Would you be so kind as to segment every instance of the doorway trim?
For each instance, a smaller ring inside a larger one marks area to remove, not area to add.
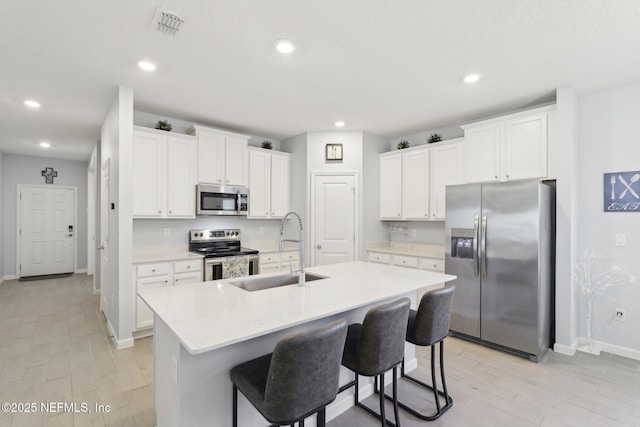
[[[21,278],[21,271],[20,267],[21,263],[21,243],[22,211],[21,197],[22,189],[27,187],[38,188],[43,188],[68,189],[73,191],[74,198],[73,217],[75,231],[73,234],[73,243],[74,247],[73,260],[73,272],[78,274],[77,267],[77,249],[78,223],[77,206],[78,202],[77,191],[77,187],[73,186],[41,185],[33,184],[17,184],[16,201],[16,278]]]
[[[309,211],[309,246],[311,265],[315,265],[316,259],[316,251],[314,249],[316,245],[315,237],[316,225],[315,210],[316,188],[316,178],[323,176],[350,176],[354,178],[354,198],[355,202],[354,211],[354,231],[355,235],[354,248],[354,261],[359,260],[360,234],[360,206],[361,204],[359,186],[360,188],[359,175],[358,171],[320,171],[318,172],[311,172]]]

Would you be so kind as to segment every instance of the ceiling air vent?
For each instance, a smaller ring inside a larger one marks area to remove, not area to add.
[[[158,31],[166,35],[175,35],[179,31],[181,26],[186,19],[160,7],[157,7],[156,11],[152,20],[150,28],[154,30]]]

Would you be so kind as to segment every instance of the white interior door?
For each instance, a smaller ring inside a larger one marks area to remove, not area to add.
[[[100,295],[101,293],[100,302],[101,309],[108,317],[109,284],[108,277],[109,261],[108,256],[109,226],[109,187],[110,161],[108,158],[102,168],[101,177],[101,190],[100,213],[100,244],[99,248],[101,252],[100,259]]]
[[[314,254],[314,265],[318,266],[351,261],[355,260],[356,203],[356,179],[354,175],[341,176],[330,176],[317,175],[314,181],[313,227],[314,237],[312,243],[315,246],[311,249]]]
[[[75,192],[74,188],[35,186],[24,186],[20,188],[20,277],[68,273],[72,273],[74,268]]]

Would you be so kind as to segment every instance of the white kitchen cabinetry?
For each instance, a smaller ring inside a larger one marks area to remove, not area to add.
[[[259,148],[249,147],[249,205],[248,218],[281,218],[289,211],[290,201],[290,157],[289,153],[275,152]]]
[[[197,137],[198,143],[198,182],[206,184],[238,186],[247,186],[247,170],[248,166],[247,155],[248,136],[199,126],[194,126],[188,131]]]
[[[202,268],[203,262],[201,258],[183,260],[168,262],[160,262],[136,264],[134,269],[135,295],[135,318],[134,330],[140,330],[149,328],[153,326],[153,313],[142,299],[137,294],[138,290],[142,289],[157,288],[202,282]]]
[[[380,164],[380,219],[385,220],[400,220],[402,216],[402,153],[396,153],[394,154],[384,154],[379,156]]]
[[[462,139],[456,139],[447,144],[439,143],[430,148],[430,169],[429,205],[430,219],[439,220],[445,219],[445,205],[446,185],[462,184]]]
[[[299,269],[299,251],[270,252],[260,252],[259,257],[259,274],[263,274],[277,272],[287,272]]]
[[[462,183],[461,170],[461,149],[462,139],[456,139],[426,146],[420,146],[405,150],[401,153],[386,153],[380,155],[380,220],[444,220],[444,208],[445,186]]]
[[[193,137],[185,135],[166,135],[167,132],[136,127],[133,132],[133,216],[137,218],[195,218],[195,194],[196,142]]]
[[[410,220],[415,219],[420,220],[429,219],[429,150],[425,148],[411,152],[403,153],[402,174],[402,218]]]
[[[390,264],[405,267],[440,272],[444,272],[444,259],[421,257],[398,254],[393,254],[382,252],[368,251],[368,261],[386,264]]]
[[[548,125],[549,114],[553,111],[555,107],[544,107],[462,126],[465,132],[465,182],[505,181],[532,178],[543,178],[547,176],[549,130]]]

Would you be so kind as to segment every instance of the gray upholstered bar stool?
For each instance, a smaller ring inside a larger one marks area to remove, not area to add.
[[[403,298],[396,301],[372,308],[366,314],[362,324],[353,324],[349,325],[342,363],[346,367],[355,372],[355,380],[341,387],[339,391],[343,391],[355,385],[355,405],[363,409],[370,414],[380,419],[383,427],[388,424],[393,426],[394,424],[386,420],[384,402],[384,394],[380,394],[380,410],[379,414],[359,401],[359,375],[380,378],[381,383],[384,384],[384,375],[387,370],[393,369],[394,414],[396,423],[395,425],[400,426],[400,422],[397,401],[397,368],[401,363],[404,357],[404,353],[406,330],[411,301],[407,298]]]
[[[338,392],[340,363],[343,351],[347,330],[347,321],[337,320],[326,325],[286,337],[278,342],[273,353],[249,361],[236,366],[229,372],[233,385],[233,426],[237,427],[238,423],[237,407],[238,389],[264,417],[275,426],[286,425],[294,426],[296,422],[303,427],[305,418],[317,413],[317,426],[325,426],[325,406],[334,400]]]
[[[448,336],[451,314],[451,309],[456,285],[449,285],[442,288],[425,293],[421,299],[418,311],[410,310],[406,336],[407,341],[419,346],[431,346],[431,386],[405,373],[403,360],[401,370],[401,376],[432,391],[433,391],[436,408],[436,412],[431,415],[425,415],[403,403],[398,401],[399,406],[421,419],[428,421],[432,421],[438,418],[452,406],[453,400],[448,393],[445,378],[443,359],[443,347],[444,339]],[[438,390],[435,369],[435,346],[439,343],[439,355],[440,373],[442,384],[442,391]],[[439,395],[444,397],[444,406],[441,406]],[[387,394],[387,398],[392,399]]]

